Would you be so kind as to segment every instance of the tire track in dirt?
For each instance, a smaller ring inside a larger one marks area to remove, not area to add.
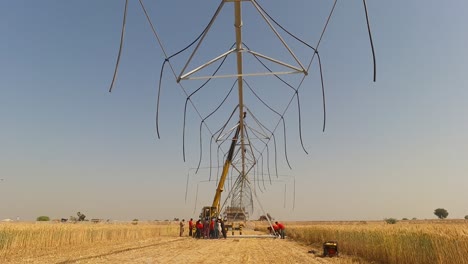
[[[250,238],[210,240],[186,238],[183,239],[150,247],[145,247],[137,250],[123,251],[116,254],[107,254],[97,258],[76,262],[74,263],[139,263],[144,264],[177,263],[213,264],[226,263],[267,263],[271,264],[278,263],[338,263],[331,259],[320,259],[308,253],[308,248],[290,240],[284,240],[267,238]]]
[[[110,252],[97,255],[83,257],[75,259],[67,260],[59,262],[56,263],[58,264],[69,264],[76,263],[82,261],[94,259],[122,253],[130,251],[146,249],[146,248],[160,246],[170,243],[177,242],[177,241],[183,239],[181,238],[177,239],[161,242],[143,246],[127,248],[113,251]]]

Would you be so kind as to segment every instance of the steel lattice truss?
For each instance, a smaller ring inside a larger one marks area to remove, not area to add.
[[[192,107],[200,119],[199,127],[200,133],[200,154],[197,172],[203,158],[202,130],[209,133],[209,168],[219,167],[220,160],[226,160],[226,148],[235,140],[236,146],[231,165],[224,206],[244,208],[246,212],[252,213],[257,190],[266,190],[265,182],[272,183],[271,170],[278,179],[277,159],[278,145],[277,134],[281,131],[285,162],[290,167],[287,152],[285,114],[292,105],[297,104],[299,123],[299,136],[303,150],[307,153],[302,141],[300,90],[305,79],[308,75],[312,65],[316,60],[320,74],[323,102],[323,129],[325,129],[326,112],[325,107],[325,93],[320,55],[318,51],[321,41],[338,2],[334,1],[318,41],[315,46],[310,45],[292,34],[270,16],[257,0],[222,0],[205,28],[195,41],[180,51],[172,55],[168,54],[142,0],[138,1],[164,54],[165,58],[161,71],[162,79],[165,65],[169,65],[176,81],[186,96],[183,126],[183,156],[185,161],[185,129],[188,104]],[[254,10],[274,36],[289,58],[288,62],[249,48],[243,37],[242,5]],[[211,59],[198,65],[194,63],[199,51],[205,44],[205,40],[223,10],[230,4],[234,11],[234,29],[227,28],[235,33],[232,46],[220,54],[211,54]],[[278,109],[267,102],[250,83],[253,78],[274,78],[290,92],[290,98],[284,98],[287,103],[285,109]],[[232,79],[233,83],[223,99],[213,103],[213,111],[202,114],[193,97],[202,91],[208,83],[220,79]],[[237,103],[231,111],[230,115],[225,117],[223,123],[219,123],[215,131],[206,122],[221,108],[225,106],[228,98],[235,96],[237,90]],[[256,105],[249,105],[245,100],[246,91],[257,100],[258,104],[268,109],[277,121],[267,124],[261,117],[256,115]],[[283,36],[285,35],[310,49],[311,59],[306,63],[300,60]],[[112,90],[117,72],[124,37],[128,0],[126,0],[119,53],[110,90]],[[171,63],[171,59],[190,49],[190,54],[186,56],[186,62],[178,72]],[[363,1],[374,60],[374,82],[375,80],[375,58],[367,11],[367,4]],[[195,89],[187,89],[184,84],[203,79],[204,83]],[[223,64],[230,58],[235,59],[235,66],[230,69],[223,69]],[[293,85],[281,76],[296,75],[298,80],[297,85]],[[245,70],[246,59],[257,64],[256,70]],[[156,114],[156,126],[159,137],[159,108],[161,80],[158,95],[158,110]],[[214,181],[214,170],[210,169],[210,181]],[[217,65],[210,74],[202,74],[215,65]],[[239,127],[240,135],[233,138],[234,132]],[[220,69],[224,70],[223,74],[217,74]],[[219,169],[215,172],[219,177]]]

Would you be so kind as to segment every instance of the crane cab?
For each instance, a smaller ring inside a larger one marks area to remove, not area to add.
[[[207,219],[205,218],[211,219],[217,217],[218,217],[218,212],[217,207],[209,206],[204,206],[202,210],[200,215],[200,219]]]

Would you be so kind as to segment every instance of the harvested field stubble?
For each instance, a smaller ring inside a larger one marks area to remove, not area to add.
[[[393,225],[373,223],[366,224],[362,223],[326,224],[301,224],[297,225],[291,224],[287,227],[287,234],[290,238],[311,245],[319,246],[324,242],[330,240],[338,241],[340,252],[380,263],[424,264],[429,263],[468,263],[468,222],[421,222],[415,221],[411,224],[402,222]]]

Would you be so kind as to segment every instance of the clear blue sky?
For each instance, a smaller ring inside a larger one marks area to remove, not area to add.
[[[0,182],[0,218],[33,219],[39,215],[48,215],[54,218],[67,217],[81,211],[91,218],[132,219],[164,219],[197,217],[199,206],[211,203],[215,184],[200,184],[197,208],[194,214],[196,184],[208,174],[203,170],[196,177],[190,169],[198,163],[198,118],[190,107],[187,131],[187,163],[182,160],[182,130],[184,97],[170,72],[166,70],[161,108],[161,140],[155,134],[156,87],[163,55],[154,38],[137,1],[130,0],[125,42],[116,84],[112,93],[108,93],[118,49],[124,1],[17,1],[0,1],[0,178],[6,179]],[[372,83],[372,61],[362,1],[340,1],[320,47],[327,93],[327,129],[321,133],[321,95],[317,68],[313,67],[301,93],[304,141],[309,155],[304,154],[297,138],[297,111],[294,107],[287,113],[289,158],[294,170],[289,170],[281,156],[280,173],[296,178],[296,203],[293,211],[292,181],[270,185],[260,197],[265,210],[282,220],[338,220],[398,218],[434,218],[433,210],[441,206],[449,211],[449,218],[461,218],[468,214],[468,161],[468,80],[468,35],[466,30],[468,2],[460,0],[444,1],[369,1],[368,5],[377,57],[377,83]],[[169,53],[173,53],[192,41],[201,31],[218,5],[218,1],[146,1],[148,10]],[[262,1],[260,3],[283,25],[314,46],[331,6],[331,1]],[[244,5],[245,44],[270,56],[283,58],[285,53],[277,47],[251,6]],[[228,49],[234,41],[232,4],[228,4],[200,52],[200,60],[212,57]],[[248,79],[266,94],[273,105],[280,107],[287,102],[277,81]],[[233,83],[229,79],[193,100],[206,112]],[[287,38],[305,64],[310,58],[311,52]],[[188,53],[172,61],[179,72]],[[184,196],[188,172],[191,176],[187,203]],[[223,121],[232,109],[227,108],[216,120]],[[262,107],[246,95],[252,109]],[[287,191],[285,208],[284,194],[285,183]]]

